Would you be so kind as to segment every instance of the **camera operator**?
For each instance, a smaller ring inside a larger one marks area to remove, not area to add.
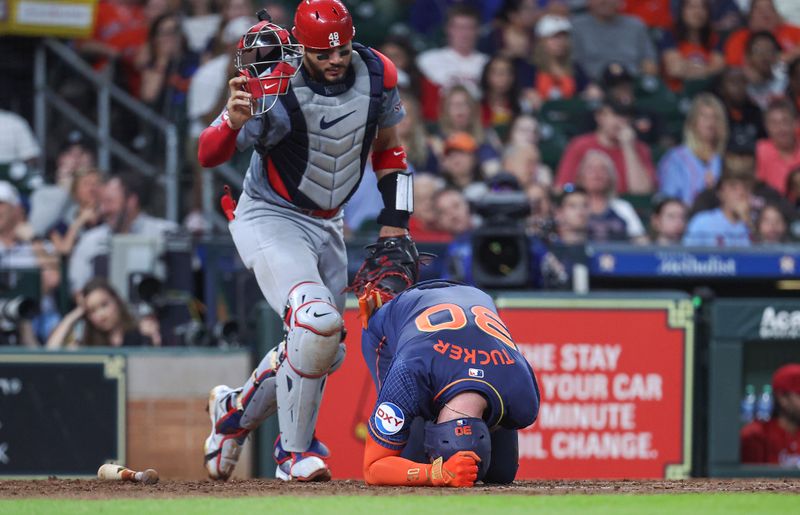
[[[526,220],[531,211],[530,199],[520,189],[518,181],[513,175],[502,172],[493,177],[488,184],[488,192],[474,205],[482,221],[480,226],[465,233],[448,247],[448,266],[446,272],[448,278],[487,288],[560,288],[564,286],[568,278],[562,266],[549,250],[543,239],[528,233]]]

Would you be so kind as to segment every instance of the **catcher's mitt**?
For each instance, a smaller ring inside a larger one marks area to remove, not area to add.
[[[353,281],[346,291],[354,292],[358,297],[362,297],[368,289],[379,294],[384,303],[417,282],[419,273],[419,264],[422,257],[424,262],[433,255],[425,253],[420,255],[411,237],[387,237],[379,238],[376,243],[371,244],[366,247],[368,254],[355,276]]]

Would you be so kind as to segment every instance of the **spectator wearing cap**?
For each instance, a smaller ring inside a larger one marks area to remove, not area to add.
[[[666,197],[657,202],[653,211],[650,222],[652,243],[659,246],[675,246],[680,245],[686,227],[687,217],[687,207],[680,199],[671,197]]]
[[[669,86],[674,91],[680,91],[683,87],[683,81],[707,80],[721,72],[725,65],[724,57],[719,47],[719,38],[712,28],[710,0],[679,0],[679,16],[674,30],[666,31],[660,42],[665,75]]]
[[[576,185],[582,187],[586,192],[588,200],[590,214],[589,218],[588,239],[594,242],[623,241],[643,244],[647,242],[647,237],[642,223],[631,204],[625,200],[618,198],[615,192],[615,183],[617,174],[613,163],[607,154],[597,150],[591,150],[586,153],[579,166]]]
[[[477,153],[478,147],[474,139],[467,133],[459,132],[453,134],[446,139],[444,145],[444,155],[440,163],[440,174],[450,186],[457,188],[470,198],[475,198],[483,192],[482,179],[478,165]]]
[[[800,140],[798,140],[798,131],[797,114],[791,102],[785,99],[777,99],[768,105],[765,115],[765,121],[768,137],[758,142],[756,149],[756,176],[785,196],[787,177],[790,171],[800,164]]]
[[[728,129],[724,108],[719,100],[709,93],[702,93],[694,98],[684,125],[684,139],[683,144],[668,151],[661,160],[658,166],[660,193],[665,196],[679,198],[685,205],[691,205],[698,194],[705,189],[713,187],[721,174],[722,164],[722,157],[728,137]]]
[[[726,170],[718,182],[716,189],[720,204],[719,208],[699,212],[690,219],[683,241],[685,246],[719,247],[747,247],[751,245],[751,238],[753,222],[750,200],[753,186],[752,176],[742,175]]]
[[[574,63],[571,38],[572,25],[567,17],[553,14],[549,14],[542,17],[536,25],[537,40],[534,49],[533,56],[535,67],[534,94],[529,97],[535,108],[539,108],[542,103],[550,100],[569,99],[575,97],[589,83],[582,71]]]
[[[780,61],[780,48],[776,39],[771,33],[764,31],[753,33],[747,43],[744,72],[748,82],[746,91],[751,100],[763,110],[765,110],[769,102],[784,95],[788,82],[784,69]]]
[[[773,0],[752,0],[747,18],[747,27],[734,32],[725,42],[725,59],[727,64],[733,66],[740,66],[744,65],[747,44],[753,33],[762,31],[774,34],[780,47],[781,58],[785,63],[800,55],[800,27],[785,22],[775,8]]]
[[[636,106],[636,77],[620,62],[609,62],[603,71],[600,83],[602,90],[600,97],[619,104],[625,106],[631,117],[632,126],[636,132],[638,139],[648,144],[662,143],[658,140],[661,135],[661,124],[655,114]],[[589,93],[589,96],[594,96],[594,93]],[[589,88],[594,89],[594,84]]]
[[[568,183],[574,183],[577,176],[579,165],[588,151],[597,150],[607,154],[611,159],[617,172],[616,189],[618,194],[651,194],[655,187],[655,172],[649,148],[636,138],[636,133],[632,125],[632,113],[629,106],[606,100],[595,112],[597,127],[596,132],[575,137],[568,144],[558,168],[556,185],[562,187]]]
[[[727,67],[715,81],[713,92],[723,102],[729,129],[729,139],[726,146],[742,149],[749,149],[754,153],[757,140],[766,136],[761,109],[747,95],[747,79],[742,68],[736,67]]]
[[[480,97],[479,85],[480,75],[489,57],[477,50],[480,22],[480,13],[468,5],[455,5],[448,10],[445,29],[447,46],[424,51],[417,56],[417,65],[424,76],[421,100],[425,119],[431,121],[436,121],[440,91],[456,85],[463,85],[474,98]]]
[[[646,27],[639,19],[621,14],[621,0],[588,0],[588,13],[574,16],[572,37],[575,60],[592,80],[599,80],[605,66],[612,61],[618,61],[637,75],[658,75],[658,56],[654,45],[650,38]]]
[[[37,259],[32,246],[27,240],[24,228],[25,219],[20,197],[17,189],[9,181],[0,181],[0,270],[32,268],[37,267]]]
[[[740,450],[742,463],[759,464],[771,464],[796,470],[800,467],[800,363],[791,363],[782,366],[775,371],[772,378],[772,389],[774,404],[772,417],[768,421],[756,420],[743,427],[740,433]]]

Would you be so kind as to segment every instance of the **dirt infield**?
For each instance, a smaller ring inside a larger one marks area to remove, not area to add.
[[[204,496],[211,497],[265,496],[284,495],[392,495],[415,494],[439,495],[456,493],[455,489],[433,488],[368,487],[362,482],[349,480],[307,484],[287,483],[276,480],[236,480],[225,483],[206,481],[162,481],[155,485],[148,486],[136,483],[83,480],[48,479],[44,480],[18,480],[0,481],[0,499],[44,498],[100,499],[123,498],[164,498]],[[645,494],[758,492],[800,494],[800,479],[691,479],[687,480],[656,480],[576,481],[570,480],[520,481],[508,486],[478,486],[472,489],[458,490],[458,494],[538,495],[591,494]]]

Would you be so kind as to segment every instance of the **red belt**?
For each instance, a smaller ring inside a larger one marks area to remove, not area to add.
[[[319,218],[326,219],[330,219],[337,215],[340,209],[341,208],[336,208],[328,210],[311,210],[300,208],[298,208],[301,212],[309,216]]]

